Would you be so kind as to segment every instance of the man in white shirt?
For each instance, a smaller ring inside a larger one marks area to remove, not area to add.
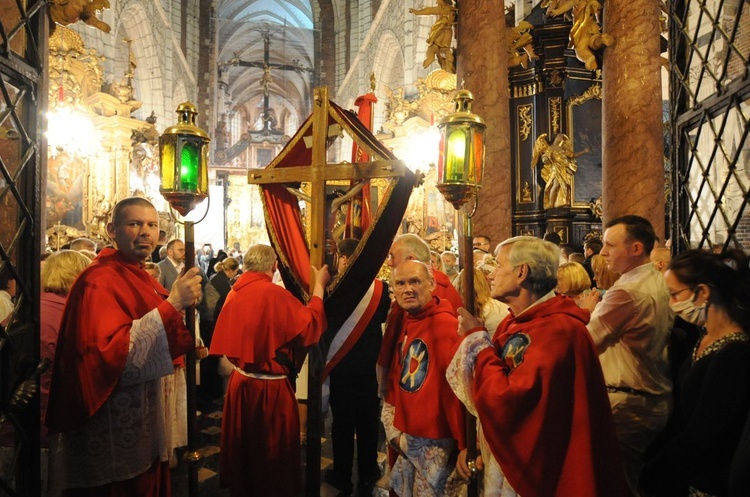
[[[8,317],[11,313],[14,307],[12,299],[15,295],[16,291],[16,283],[10,272],[9,266],[6,265],[0,277],[0,324],[6,326]]]
[[[592,311],[591,320],[587,326],[598,352],[608,391],[628,483],[634,495],[638,495],[637,482],[643,463],[643,453],[666,423],[670,408],[671,381],[668,374],[668,338],[673,319],[669,304],[669,293],[662,275],[652,265],[649,257],[655,241],[654,229],[649,221],[639,216],[629,215],[614,219],[606,225],[601,253],[604,257],[610,270],[620,273],[621,277],[605,294],[598,304],[599,292],[591,292],[580,305]]]
[[[167,258],[158,263],[161,272],[158,282],[168,290],[170,290],[172,285],[184,267],[185,257],[185,246],[183,241],[178,239],[172,239],[167,244]]]

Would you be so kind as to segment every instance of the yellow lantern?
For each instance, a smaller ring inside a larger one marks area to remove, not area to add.
[[[183,102],[177,108],[178,122],[164,131],[159,140],[161,176],[161,186],[160,191],[163,196],[175,210],[184,216],[208,196],[208,146],[210,139],[205,131],[195,125],[195,120],[197,113],[196,107],[191,102]]]
[[[485,155],[484,140],[484,134],[486,126],[482,118],[471,112],[471,104],[473,100],[473,96],[470,91],[462,89],[458,91],[454,100],[456,103],[455,112],[442,119],[438,126],[441,131],[440,148],[438,162],[438,181],[437,188],[457,210],[476,195],[481,186]]]

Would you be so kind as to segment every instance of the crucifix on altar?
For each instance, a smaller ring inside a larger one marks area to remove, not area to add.
[[[264,23],[260,30],[264,45],[264,53],[262,61],[244,61],[235,53],[234,57],[225,62],[218,63],[220,72],[223,67],[234,66],[263,69],[263,74],[260,80],[263,91],[263,127],[261,131],[267,134],[283,134],[283,131],[277,128],[277,124],[274,116],[270,108],[270,86],[273,81],[272,74],[272,70],[291,71],[301,74],[305,72],[312,73],[313,69],[301,65],[298,60],[292,60],[291,64],[286,64],[271,62],[270,57],[270,47],[272,34],[269,25]]]
[[[279,258],[279,268],[287,288],[305,302],[310,299],[312,279],[309,266],[321,267],[325,262],[326,248],[331,232],[326,202],[326,186],[328,182],[349,182],[349,190],[341,197],[348,200],[372,179],[381,178],[387,181],[377,213],[372,213],[372,223],[363,228],[363,236],[345,272],[334,277],[326,292],[325,307],[327,316],[347,316],[352,313],[377,275],[388,253],[390,242],[398,230],[416,177],[350,112],[329,101],[327,88],[315,88],[313,112],[283,150],[265,169],[253,170],[248,173],[248,183],[260,185],[269,238]],[[306,495],[318,495],[320,489],[321,427],[321,387],[325,358],[319,345],[309,348],[307,455]],[[354,156],[363,158],[363,162],[328,163],[328,146],[344,134],[348,134],[363,153]],[[309,231],[303,225],[300,209],[300,198],[306,203],[306,219],[309,224]],[[310,188],[300,189],[301,183]]]

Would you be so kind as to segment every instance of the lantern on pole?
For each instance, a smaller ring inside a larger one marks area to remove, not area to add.
[[[184,102],[177,107],[178,121],[175,125],[168,127],[161,136],[159,140],[159,145],[161,164],[161,183],[160,192],[163,196],[175,210],[184,216],[208,196],[208,145],[210,140],[206,132],[195,125],[195,120],[197,113],[196,107],[191,102]]]
[[[459,247],[459,253],[462,270],[462,299],[465,308],[474,313],[475,307],[474,270],[471,219],[475,212],[478,201],[478,194],[481,187],[485,158],[484,135],[486,126],[482,118],[471,112],[472,95],[470,91],[461,88],[454,98],[456,104],[454,113],[443,118],[437,127],[441,130],[440,146],[438,162],[438,179],[437,188],[457,211],[471,200],[476,200],[470,213],[464,212]],[[476,472],[476,418],[467,414],[466,436],[467,444],[467,464],[474,475]],[[476,479],[472,478],[468,492],[470,496],[477,495]]]
[[[438,126],[441,132],[439,157],[438,162],[438,181],[437,188],[443,195],[456,209],[460,209],[464,204],[477,195],[481,185],[485,158],[484,135],[486,126],[482,118],[471,112],[471,104],[473,100],[473,96],[470,91],[461,88],[454,99],[456,103],[455,112],[443,118]]]
[[[184,102],[177,107],[178,121],[175,125],[168,127],[159,138],[161,184],[160,192],[174,210],[185,216],[208,196],[208,145],[210,140],[206,132],[195,125],[197,109],[191,102]],[[187,354],[186,367],[188,448],[183,457],[188,464],[188,488],[190,497],[198,497],[198,466],[203,457],[197,450],[198,433],[197,426],[196,367],[196,351],[193,347]],[[185,272],[195,266],[194,232],[194,222],[186,220],[183,222],[185,230]],[[195,341],[195,304],[185,308],[186,326]]]

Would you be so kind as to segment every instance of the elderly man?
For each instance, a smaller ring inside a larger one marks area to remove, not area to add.
[[[388,255],[387,264],[392,270],[401,263],[408,260],[414,260],[422,262],[429,266],[431,262],[430,251],[429,245],[416,235],[412,234],[404,234],[395,238]],[[454,314],[457,309],[462,306],[461,297],[451,283],[449,278],[443,272],[432,269],[431,273],[435,283],[435,289],[433,295],[437,296],[450,302],[454,309]]]
[[[536,497],[569,496],[589,497],[626,495],[626,488],[604,382],[594,347],[585,327],[589,315],[570,299],[554,294],[559,255],[559,249],[551,243],[532,237],[516,237],[501,243],[496,269],[492,273],[491,296],[509,305],[511,313],[499,326],[492,339],[481,322],[464,309],[460,310],[460,332],[466,334],[446,374],[454,391],[470,411],[477,414],[481,428],[479,440],[481,453],[473,466],[463,451],[458,460],[459,472],[467,478],[476,470],[484,470],[484,495]]]
[[[231,496],[247,495],[289,497],[296,496],[300,489],[301,464],[300,455],[300,423],[293,385],[288,378],[294,378],[302,363],[304,348],[317,343],[327,326],[323,303],[324,289],[330,278],[326,265],[319,270],[313,267],[314,287],[309,303],[304,306],[287,290],[271,281],[277,266],[277,259],[272,247],[265,245],[252,245],[244,256],[245,271],[230,291],[216,323],[209,353],[215,355],[225,355],[234,367],[228,382],[223,414],[221,440],[220,475],[222,486],[229,487]]]
[[[608,268],[623,275],[606,293],[598,306],[599,292],[592,292],[582,300],[581,306],[593,311],[588,328],[599,355],[608,391],[627,479],[632,492],[637,495],[637,482],[643,463],[643,455],[647,447],[664,427],[669,416],[671,387],[667,346],[670,329],[674,318],[669,306],[669,293],[663,276],[651,264],[650,257],[655,241],[654,229],[649,221],[639,216],[630,215],[617,218],[607,223],[600,254],[605,258]]]
[[[195,344],[184,324],[181,311],[200,297],[200,278],[194,268],[178,279],[168,293],[142,268],[157,243],[159,217],[156,210],[146,199],[133,197],[122,200],[115,207],[107,231],[116,248],[104,248],[95,261],[80,274],[71,288],[63,314],[53,372],[46,420],[51,432],[61,434],[49,440],[51,464],[56,470],[55,487],[67,490],[65,495],[121,496],[126,495],[167,496],[171,494],[166,441],[164,407],[161,400],[163,377],[173,373],[172,359],[184,354]]]
[[[450,302],[431,296],[435,283],[426,263],[406,260],[394,268],[392,279],[396,303],[407,313],[391,359],[391,370],[398,373],[389,377],[388,393],[383,406],[382,418],[388,442],[397,455],[390,474],[390,486],[399,496],[451,496],[460,494],[463,483],[455,472],[455,455],[465,444],[465,412],[459,401],[452,393],[445,376],[446,369],[459,338],[456,333],[457,323]]]
[[[458,267],[457,255],[450,251],[444,251],[441,255],[441,259],[443,264],[443,268],[446,275],[452,281],[459,274]]]

